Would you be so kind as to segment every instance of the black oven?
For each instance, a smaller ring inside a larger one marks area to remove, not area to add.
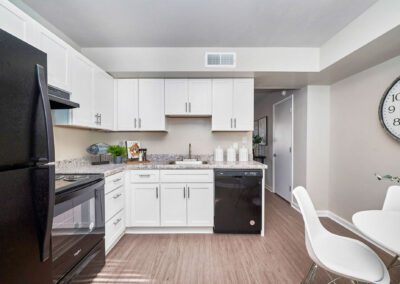
[[[71,281],[71,274],[85,270],[81,265],[88,265],[88,260],[94,257],[92,255],[101,242],[104,246],[105,221],[104,202],[104,179],[100,176],[93,175],[85,179],[83,175],[76,175],[72,177],[67,175],[63,175],[63,180],[59,181],[64,185],[56,193],[53,223],[52,236],[53,283],[63,283]],[[96,250],[97,261],[100,261],[99,270],[104,264],[104,250],[99,255],[99,249]]]

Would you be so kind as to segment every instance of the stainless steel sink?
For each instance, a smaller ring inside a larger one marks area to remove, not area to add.
[[[185,159],[181,160],[173,161],[169,162],[169,164],[180,165],[200,165],[209,163],[207,161],[203,161],[195,159]]]

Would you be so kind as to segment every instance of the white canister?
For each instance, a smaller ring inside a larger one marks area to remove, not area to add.
[[[219,145],[214,151],[214,161],[217,162],[223,162],[224,158],[223,156],[224,152],[223,154],[223,150]]]
[[[227,161],[230,162],[235,162],[236,160],[236,152],[234,148],[232,147],[231,147],[227,149]]]
[[[239,151],[239,161],[242,162],[247,162],[248,160],[248,149],[244,146],[242,146]]]

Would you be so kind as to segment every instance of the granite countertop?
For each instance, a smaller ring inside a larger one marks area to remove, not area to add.
[[[267,169],[267,165],[255,161],[241,162],[209,162],[208,164],[194,165],[178,165],[172,164],[162,161],[158,161],[141,164],[118,164],[96,165],[92,165],[87,162],[73,162],[63,161],[56,163],[56,173],[97,173],[102,174],[105,176],[109,176],[125,170],[149,170],[172,169],[214,169],[218,168],[225,169]]]

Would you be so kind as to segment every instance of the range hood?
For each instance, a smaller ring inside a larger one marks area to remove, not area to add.
[[[49,85],[48,86],[48,95],[51,109],[66,109],[79,108],[80,104],[70,101],[70,93],[68,92],[53,86]]]

